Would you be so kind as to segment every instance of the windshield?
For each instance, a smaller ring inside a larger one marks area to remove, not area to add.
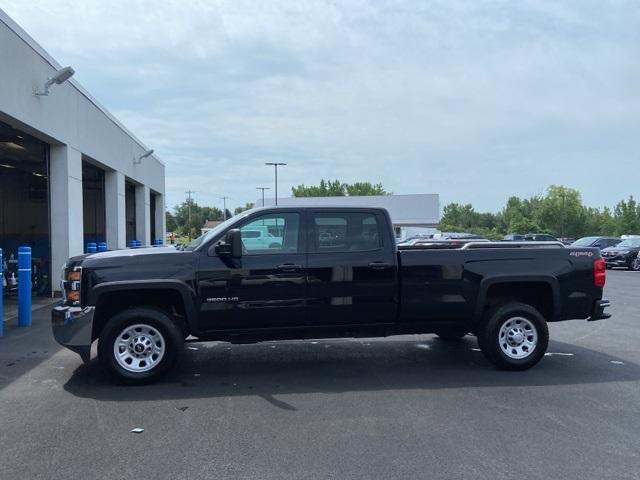
[[[577,240],[571,244],[572,246],[585,247],[590,246],[592,245],[594,241],[596,241],[598,237],[584,237]]]
[[[246,211],[230,218],[216,226],[204,234],[197,238],[192,241],[184,247],[184,250],[192,251],[204,244],[221,233],[231,225],[240,219],[248,215],[249,211]]]
[[[636,248],[640,247],[640,238],[629,238],[631,239],[626,239],[619,243],[616,247],[617,248]]]

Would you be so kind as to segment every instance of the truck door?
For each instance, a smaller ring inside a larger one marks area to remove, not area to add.
[[[312,211],[307,213],[308,251],[307,314],[310,325],[338,325],[394,323],[396,311],[396,286],[397,270],[396,255],[385,219],[382,214],[370,211],[337,209]]]
[[[205,259],[201,265],[199,284],[201,297],[200,330],[260,328],[284,326],[303,326],[306,321],[306,257],[303,244],[305,240],[301,232],[302,219],[300,212],[283,210],[249,218],[239,226],[243,243],[243,256],[238,259],[226,259],[224,266],[219,258]],[[268,245],[251,240],[256,230],[270,233]],[[210,270],[205,267],[204,262],[218,267]]]

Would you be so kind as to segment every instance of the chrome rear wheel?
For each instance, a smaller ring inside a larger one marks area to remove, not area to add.
[[[542,359],[547,348],[549,339],[548,328],[544,316],[532,305],[515,301],[494,307],[486,312],[477,332],[478,343],[485,357],[500,369],[513,370],[524,370],[533,366]]]
[[[534,352],[537,345],[538,337],[537,331],[533,323],[521,316],[517,316],[506,320],[502,325],[499,331],[499,338],[500,346],[505,355],[514,359],[523,359],[529,356]]]

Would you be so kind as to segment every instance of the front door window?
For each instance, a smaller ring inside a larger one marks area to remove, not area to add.
[[[240,228],[244,255],[293,254],[299,253],[299,248],[298,244],[299,236],[299,214],[295,213],[282,213],[280,214],[270,214],[262,216],[252,220]]]

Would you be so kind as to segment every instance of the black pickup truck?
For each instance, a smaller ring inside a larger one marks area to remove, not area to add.
[[[54,338],[89,362],[92,342],[98,338],[98,359],[116,378],[132,384],[155,380],[175,365],[185,341],[220,341],[246,343],[274,340],[342,337],[368,337],[433,333],[448,341],[470,334],[477,335],[479,346],[489,361],[502,369],[521,370],[531,367],[543,357],[548,343],[547,322],[575,319],[599,320],[610,316],[603,311],[610,303],[602,298],[606,270],[597,248],[566,248],[560,244],[527,242],[441,242],[399,249],[395,243],[390,217],[383,208],[277,208],[254,209],[229,219],[180,250],[170,247],[137,248],[70,257],[62,271],[63,302],[51,311]]]

